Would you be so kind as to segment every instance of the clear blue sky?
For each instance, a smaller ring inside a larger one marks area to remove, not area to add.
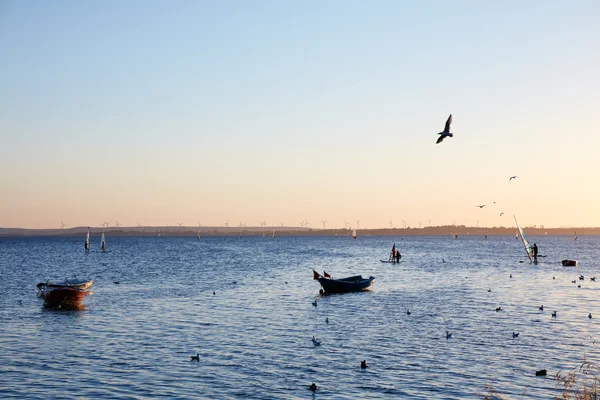
[[[53,227],[64,221],[70,225],[95,225],[115,218],[128,224],[221,224],[227,220],[256,225],[258,220],[295,225],[301,220],[328,220],[332,227],[360,218],[363,227],[387,226],[389,220],[417,225],[419,221],[510,226],[512,221],[500,218],[499,211],[518,214],[521,224],[600,226],[598,175],[600,87],[600,1],[411,2],[375,1],[78,2],[74,1],[33,2],[4,1],[0,3],[0,181],[1,189],[0,226]],[[434,145],[449,113],[453,113],[455,137]],[[494,203],[496,208],[476,209],[472,205]],[[507,182],[510,175],[520,175],[519,181]]]

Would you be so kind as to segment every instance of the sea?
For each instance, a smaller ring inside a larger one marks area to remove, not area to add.
[[[0,248],[0,398],[37,399],[190,399],[476,399],[491,394],[510,399],[551,399],[562,394],[562,386],[553,376],[574,371],[585,362],[597,362],[600,352],[597,343],[600,331],[600,237],[535,236],[528,238],[539,246],[539,264],[530,264],[520,240],[512,236],[383,236],[360,236],[355,240],[348,236],[256,237],[239,236],[201,237],[107,237],[107,253],[100,252],[99,235],[92,236],[92,252],[84,253],[84,237],[1,238]],[[84,300],[85,309],[77,311],[45,309],[36,288],[36,283],[74,277],[95,279],[91,292]],[[354,275],[375,276],[374,285],[366,292],[322,295],[318,281],[312,279],[312,269],[339,278]],[[394,242],[403,256],[399,264],[384,263]],[[561,259],[578,259],[579,267],[562,268]],[[308,389],[313,381],[319,388],[314,393]],[[321,340],[321,346],[313,345],[313,335]],[[548,376],[535,376],[543,368]],[[198,353],[200,362],[190,361]],[[360,368],[364,359],[369,368]]]

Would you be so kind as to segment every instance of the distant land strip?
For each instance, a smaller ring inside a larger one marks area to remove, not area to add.
[[[153,227],[89,227],[91,235],[100,235],[103,231],[106,235],[115,236],[195,236],[199,235],[203,237],[214,236],[343,236],[350,236],[353,229],[317,229],[298,227],[203,227],[155,226]],[[441,236],[446,235],[451,237],[452,233],[460,238],[462,236],[515,236],[517,232],[516,227],[472,227],[459,225],[451,226],[436,226],[419,228],[363,229],[357,230],[359,236]],[[42,229],[0,228],[0,237],[27,237],[50,236],[84,236],[87,232],[88,227],[77,227],[65,229]],[[577,236],[592,235],[600,235],[600,227],[541,228],[537,227],[522,227],[528,236],[539,235],[566,236],[573,236],[576,231]]]

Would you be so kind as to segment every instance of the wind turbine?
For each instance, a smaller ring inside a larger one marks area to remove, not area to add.
[[[138,221],[137,226],[138,224],[138,228],[141,228],[142,227]]]
[[[323,229],[327,228],[326,227],[327,220],[323,221],[321,221],[323,224]]]
[[[284,227],[285,223],[280,223],[281,227]]]
[[[304,221],[300,221],[299,223],[301,227],[304,227]]]
[[[307,221],[309,220],[305,220],[305,227],[309,227],[307,226],[311,224]]]
[[[355,220],[356,223],[357,221],[357,229],[361,228],[360,227],[360,220]]]
[[[389,223],[389,228],[391,229],[393,224],[392,220],[390,220]]]
[[[199,228],[203,226],[202,225],[199,221],[198,223],[198,226]]]
[[[117,219],[116,223],[116,227],[122,226],[121,225]]]
[[[183,223],[181,223],[177,222],[178,226],[179,224],[180,230],[182,230],[182,227]]]
[[[109,224],[113,221],[107,221],[109,222],[104,222],[104,225],[107,229],[109,226]]]
[[[262,227],[266,227],[267,223],[266,224],[266,220],[261,222],[259,220],[259,222],[261,226]]]
[[[228,221],[224,223],[225,228],[226,227],[229,227],[229,221]]]
[[[65,230],[63,229],[68,225],[64,224],[61,220],[61,229]]]
[[[348,225],[347,221],[344,220],[345,225],[345,229],[347,229]]]

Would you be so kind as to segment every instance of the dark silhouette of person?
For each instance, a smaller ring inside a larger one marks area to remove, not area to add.
[[[534,261],[537,261],[538,251],[538,247],[536,243],[534,243],[533,248],[533,253]]]
[[[401,254],[400,254],[399,250],[396,250],[396,262],[399,263],[401,258]]]

